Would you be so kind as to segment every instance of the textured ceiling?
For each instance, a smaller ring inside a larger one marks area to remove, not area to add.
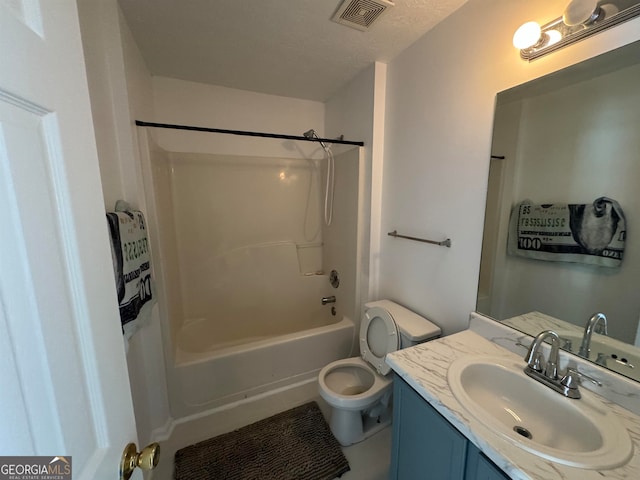
[[[439,22],[462,5],[467,0],[399,0],[364,33],[330,21],[342,0],[118,0],[151,74],[271,94],[322,101],[327,99],[374,61],[387,62]]]

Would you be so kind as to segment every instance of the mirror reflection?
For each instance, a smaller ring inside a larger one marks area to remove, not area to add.
[[[638,330],[640,309],[640,187],[640,41],[498,94],[496,106],[477,306],[477,311],[533,336],[548,327],[560,333],[563,348],[640,382],[640,336]],[[586,340],[589,348],[580,350]]]

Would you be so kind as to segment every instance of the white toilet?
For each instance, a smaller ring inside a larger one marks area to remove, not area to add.
[[[341,445],[346,446],[362,441],[386,426],[391,422],[391,402],[392,386],[391,369],[385,362],[385,354],[439,337],[441,329],[433,323],[400,305],[388,300],[366,303],[359,336],[361,356],[335,361],[324,367],[319,374],[319,394],[332,407],[330,425],[332,432]]]

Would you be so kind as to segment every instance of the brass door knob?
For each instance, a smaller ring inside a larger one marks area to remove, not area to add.
[[[155,468],[159,462],[160,450],[160,445],[157,443],[153,443],[144,448],[139,454],[137,451],[137,446],[133,443],[129,443],[123,452],[120,468],[120,480],[128,480],[137,466],[143,470],[151,470]]]

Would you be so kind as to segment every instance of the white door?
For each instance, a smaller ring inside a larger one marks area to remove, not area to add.
[[[127,442],[136,442],[136,430],[119,320],[107,232],[76,5],[74,0],[0,0],[0,456],[72,456],[73,478],[90,480],[117,479],[121,454]]]

